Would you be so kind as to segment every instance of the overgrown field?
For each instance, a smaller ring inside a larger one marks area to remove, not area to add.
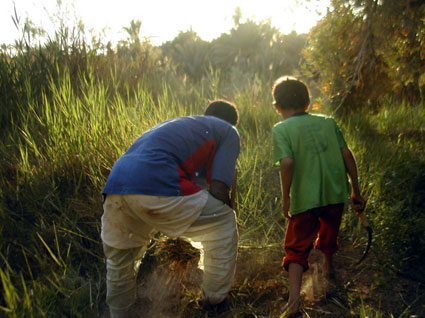
[[[242,141],[242,151],[238,164],[239,176],[238,215],[242,259],[247,250],[252,260],[261,257],[263,266],[255,266],[235,283],[244,292],[235,298],[235,308],[240,307],[243,314],[273,316],[279,309],[266,307],[275,300],[263,296],[262,304],[253,300],[277,282],[282,291],[271,295],[284,299],[285,278],[280,266],[284,228],[281,220],[278,173],[271,163],[270,128],[280,119],[271,106],[270,83],[250,84],[243,90],[236,89],[230,94],[220,94],[220,87],[214,91],[214,83],[206,81],[194,89],[186,87],[173,87],[164,79],[161,91],[153,93],[140,83],[130,98],[109,90],[89,76],[81,79],[80,93],[72,89],[70,73],[64,72],[58,81],[45,84],[50,96],[43,94],[40,101],[34,100],[29,86],[26,96],[3,133],[1,144],[1,279],[2,283],[1,312],[5,317],[97,317],[104,309],[104,264],[99,236],[99,222],[101,214],[100,192],[111,165],[139,134],[164,119],[182,115],[199,114],[210,99],[220,97],[231,99],[239,106],[241,118],[239,129]],[[424,290],[412,288],[424,278],[424,203],[425,175],[423,151],[425,112],[423,108],[389,104],[376,113],[355,114],[340,121],[348,142],[356,153],[363,188],[369,201],[367,211],[375,233],[372,257],[365,264],[352,270],[365,272],[370,280],[369,292],[393,286],[399,279],[397,275],[410,279],[412,289],[402,290],[404,302],[388,308],[370,307],[366,301],[354,302],[346,316],[407,317],[411,314],[423,314]],[[363,233],[354,214],[348,211],[341,231],[344,245],[353,243],[359,251],[364,243]],[[271,267],[276,274],[261,285],[255,283],[258,273]],[[350,296],[362,300],[362,291],[352,292]],[[190,295],[195,301],[199,295]]]
[[[116,61],[106,55],[92,56],[73,51],[72,46],[62,51],[58,45],[53,63],[43,50],[17,55],[2,53],[0,61],[1,90],[0,167],[0,317],[101,317],[105,310],[105,266],[100,238],[101,190],[113,163],[141,133],[163,120],[182,115],[201,114],[208,101],[218,97],[234,101],[240,112],[241,153],[237,168],[239,173],[237,207],[240,236],[240,255],[236,280],[231,295],[230,317],[279,317],[287,296],[286,276],[280,266],[286,221],[281,217],[279,172],[272,166],[271,127],[281,119],[272,106],[271,90],[272,78],[235,73],[225,74],[213,69],[199,80],[193,81],[166,67],[157,73],[155,65],[144,64],[142,69],[133,59]],[[372,250],[365,262],[358,266],[353,265],[361,255],[366,243],[366,235],[354,213],[348,208],[341,228],[341,250],[336,257],[338,283],[324,299],[317,255],[312,255],[313,266],[304,283],[305,317],[425,317],[424,269],[425,249],[425,106],[388,101],[370,110],[363,108],[337,119],[358,161],[361,184],[368,201],[366,212],[374,232]],[[176,274],[173,261],[159,268],[157,260],[166,254],[167,246],[160,235],[153,244],[140,277],[140,307],[149,308],[152,317],[204,317],[199,307],[199,273],[193,263],[187,264],[184,275]],[[161,295],[159,290],[165,283],[172,292],[160,299],[164,307],[156,307],[159,299],[150,299],[149,294]],[[331,114],[324,102],[315,106],[315,111]]]

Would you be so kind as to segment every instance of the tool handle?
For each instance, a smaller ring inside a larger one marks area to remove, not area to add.
[[[364,227],[369,227],[369,223],[365,215],[363,214],[365,213],[359,213],[358,216],[359,217],[361,222]]]

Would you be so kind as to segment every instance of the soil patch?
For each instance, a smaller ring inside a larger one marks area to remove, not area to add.
[[[391,312],[394,316],[401,314],[409,301],[418,297],[419,284],[398,278],[392,275],[383,275],[383,271],[376,267],[375,257],[372,252],[361,265],[355,265],[363,251],[353,247],[350,242],[342,242],[340,251],[334,256],[335,272],[335,280],[330,282],[325,280],[321,269],[322,257],[319,251],[313,250],[310,257],[310,269],[303,275],[302,292],[302,315],[309,318],[328,317],[359,317],[360,312],[371,317],[390,317]],[[197,267],[199,252],[185,242],[165,241],[158,246],[154,254],[149,256],[149,266],[144,266],[139,276],[138,295],[135,317],[164,318],[185,318],[208,317],[207,313],[202,309],[200,288],[202,281],[202,271]],[[267,248],[239,248],[239,252],[235,282],[228,298],[229,307],[226,313],[218,316],[232,318],[237,317],[280,318],[288,296],[287,273],[282,269],[281,264],[284,253],[282,247],[269,247]]]

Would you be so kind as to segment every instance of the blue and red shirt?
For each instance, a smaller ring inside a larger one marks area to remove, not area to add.
[[[147,131],[132,144],[125,154],[120,157],[113,166],[102,193],[107,194],[140,194],[164,196],[183,196],[193,194],[203,189],[196,184],[194,178],[198,171],[206,171],[207,184],[212,180],[222,181],[231,189],[235,170],[236,161],[240,151],[240,139],[237,129],[225,121],[212,116],[186,116],[165,121]]]

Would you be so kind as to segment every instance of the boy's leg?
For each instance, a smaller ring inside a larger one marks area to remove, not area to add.
[[[296,263],[290,263],[288,269],[289,291],[289,297],[287,306],[287,310],[286,314],[291,315],[299,311],[300,301],[300,296],[302,276],[304,269],[300,264]]]
[[[320,228],[320,223],[315,213],[316,208],[293,216],[289,220],[286,232],[284,245],[286,254],[283,261],[283,266],[288,272],[290,263],[297,263],[301,265],[305,271],[309,268],[308,259],[309,254],[313,247],[314,241]]]
[[[333,268],[332,257],[334,253],[338,250],[339,246],[338,239],[338,235],[343,213],[344,208],[344,204],[342,203],[340,204],[330,205],[325,207],[320,211],[320,215],[319,219],[320,223],[320,228],[318,238],[315,245],[316,248],[322,251],[324,257],[323,270],[326,276],[329,277],[333,275]]]
[[[211,304],[217,304],[224,300],[231,288],[234,278],[237,254],[238,233],[237,229],[235,212],[229,206],[209,195],[207,202],[199,217],[183,235],[192,241],[201,243],[203,251],[201,263],[204,268],[203,285],[202,287],[205,299]]]
[[[316,237],[320,227],[320,223],[316,214],[316,209],[314,209],[292,216],[289,220],[285,238],[285,249],[286,255],[283,261],[283,267],[288,271],[289,293],[289,297],[285,313],[288,318],[299,311],[300,301],[300,295],[302,275],[309,267],[308,260],[309,253],[313,247],[313,243]]]

